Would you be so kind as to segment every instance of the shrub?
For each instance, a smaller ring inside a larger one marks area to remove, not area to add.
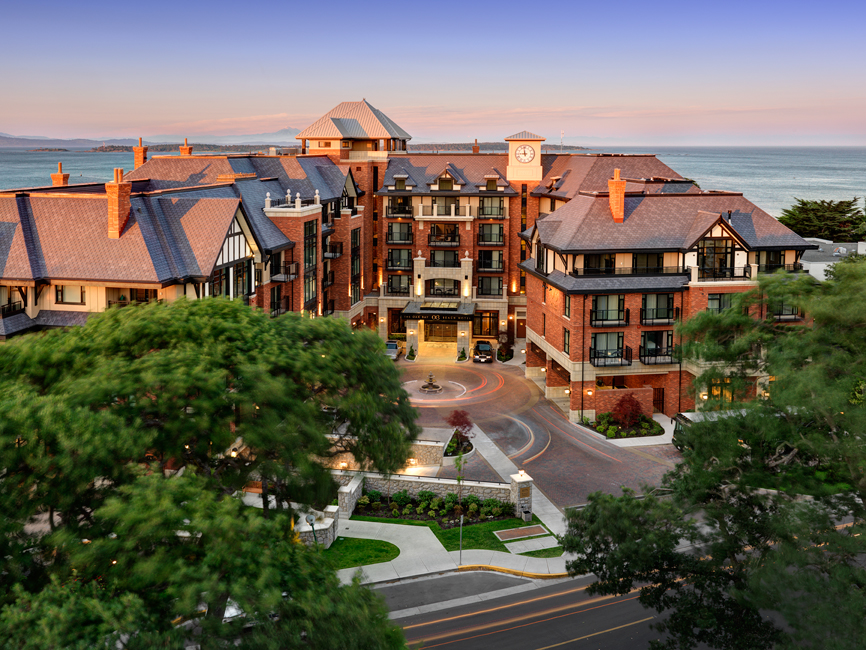
[[[457,443],[456,439],[452,438],[447,445],[445,451],[445,455],[453,455],[456,450]]]
[[[430,518],[435,519],[437,515],[436,511],[431,509],[428,513],[427,513]]]
[[[437,497],[437,498],[432,499],[430,503],[431,508],[435,509],[439,509],[440,508],[442,503],[442,499]]]
[[[500,507],[494,507],[496,508],[491,508],[490,513],[495,517],[501,516],[502,510]]]
[[[452,506],[458,502],[458,497],[456,493],[450,492],[444,497],[444,502],[446,505],[451,504]]]
[[[483,501],[482,504],[486,508],[491,509],[495,507],[500,507],[501,503],[498,499],[492,498],[488,498]]]
[[[406,506],[411,502],[411,498],[409,495],[407,490],[402,490],[397,492],[392,495],[392,501],[398,504],[401,508]]]
[[[392,511],[392,516],[394,517],[398,517],[399,515],[399,508],[397,504],[393,504]]]
[[[486,506],[482,506],[480,510],[480,514],[482,517],[486,517],[490,516],[490,508]]]
[[[481,500],[477,495],[470,494],[463,497],[463,501],[464,505],[480,504]]]
[[[474,514],[478,512],[479,508],[477,501],[469,504],[468,509],[470,513]]]
[[[370,500],[368,496],[363,496],[358,499],[356,505],[362,508],[365,508],[370,505]]]
[[[366,492],[371,502],[381,502],[382,498],[381,492],[376,490],[370,490]]]
[[[417,497],[420,502],[429,501],[437,496],[433,491],[426,490],[418,491]]]
[[[382,508],[382,504],[381,501],[376,501],[372,503],[372,507],[377,510]]]
[[[419,505],[420,509],[421,508],[425,511],[429,509],[429,501],[424,500]]]
[[[458,504],[454,506],[453,511],[455,515],[455,516],[459,517],[459,516],[464,514],[464,507],[459,504]]]
[[[412,360],[415,358],[416,354],[413,346],[410,346],[409,352],[407,355],[407,359]]]
[[[446,512],[450,512],[453,508],[455,504],[446,500],[442,505],[442,511],[448,513]]]
[[[597,415],[596,420],[596,424],[606,427],[610,426],[613,422],[613,417],[612,413],[608,412],[604,412]]]
[[[623,430],[619,432],[619,436],[620,438],[624,438],[627,436],[627,432],[624,430]]]
[[[629,428],[634,427],[639,421],[642,411],[640,404],[631,392],[628,392],[619,399],[612,411],[613,418],[621,427]]]
[[[461,348],[461,350],[459,354],[458,360],[464,360],[468,357],[466,357],[466,352],[465,348]]]
[[[449,426],[454,428],[454,437],[460,445],[466,443],[472,436],[471,432],[473,425],[468,412],[456,408],[446,419],[446,422]]]
[[[427,503],[425,502],[424,504],[420,505],[416,508],[416,513],[419,515],[423,515],[427,508]]]
[[[407,505],[402,511],[402,514],[405,516],[411,515],[413,511],[413,507],[411,505]]]
[[[616,436],[618,431],[618,427],[612,425],[608,428],[607,432],[607,436],[608,438],[612,438]]]
[[[447,513],[445,509],[441,509],[443,510],[439,510],[439,517],[445,517]]]

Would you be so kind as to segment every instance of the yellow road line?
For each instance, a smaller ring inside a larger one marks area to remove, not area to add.
[[[656,617],[652,616],[631,623],[625,624],[587,635],[577,638],[562,642],[536,649],[537,650],[547,650],[590,638],[599,635],[614,631],[651,620]]]

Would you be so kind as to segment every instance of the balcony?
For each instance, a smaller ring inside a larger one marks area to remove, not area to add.
[[[478,210],[477,217],[480,219],[492,219],[503,220],[507,217],[505,208],[495,207],[490,207],[480,206]]]
[[[674,349],[670,348],[648,348],[640,345],[639,350],[639,358],[641,362],[646,365],[656,365],[677,363],[679,359]]]
[[[503,260],[491,260],[479,259],[477,262],[477,271],[482,272],[503,272],[504,268],[504,264]]]
[[[429,296],[452,297],[460,297],[460,287],[431,287],[427,294]]]
[[[798,308],[786,307],[773,312],[773,317],[775,321],[782,322],[799,321],[803,319],[803,313]]]
[[[299,274],[299,265],[296,261],[275,266],[272,270],[273,272],[270,278],[270,282],[288,282],[297,278]]]
[[[414,240],[413,233],[411,232],[388,232],[386,236],[386,244],[405,245],[412,245]]]
[[[24,307],[22,301],[16,301],[6,304],[0,305],[0,318],[7,318],[24,312]],[[111,301],[109,301],[109,305],[111,305]]]
[[[477,297],[502,297],[502,287],[488,287],[478,286],[476,294]]]
[[[640,311],[640,324],[646,326],[663,325],[667,325],[679,320],[680,314],[680,308],[656,308],[646,309],[642,308]]]
[[[628,325],[630,320],[630,309],[614,310],[590,310],[590,327],[616,327]]]
[[[335,227],[333,221],[323,221],[321,233],[322,237],[327,237],[335,232]]]
[[[431,247],[459,247],[460,243],[460,238],[459,234],[456,233],[452,234],[436,235],[432,234],[428,235],[428,245]]]
[[[323,255],[324,259],[335,259],[340,257],[343,253],[343,245],[342,241],[337,243],[332,243],[328,244],[323,247]]]
[[[291,311],[290,304],[290,296],[286,296],[279,299],[276,303],[272,302],[270,306],[270,313],[271,317],[275,317],[285,313]]]
[[[396,206],[387,206],[385,214],[386,218],[409,218],[413,217],[412,205],[398,205]]]
[[[589,357],[591,365],[597,367],[620,366],[630,366],[632,363],[632,349],[627,345],[622,348],[614,349],[601,349],[589,348]]]
[[[335,277],[333,269],[327,273],[323,275],[322,284],[322,288],[323,290],[333,285],[335,281]]]
[[[334,314],[335,308],[335,300],[329,300],[323,307],[322,316],[326,316]]]
[[[796,263],[792,264],[764,264],[758,265],[758,273],[773,273],[781,269],[787,272],[797,273],[803,271],[803,265],[800,263]]]
[[[477,239],[477,244],[480,246],[504,246],[504,237],[502,234],[494,235],[479,233]]]
[[[386,286],[386,292],[388,296],[409,297],[411,289],[409,285],[401,286],[394,286],[390,284]]]
[[[575,277],[593,276],[600,275],[664,275],[687,274],[689,269],[678,266],[670,267],[615,267],[595,268],[591,267],[574,269],[570,274]]]
[[[307,300],[303,304],[303,310],[308,311],[316,311],[317,305],[317,296],[313,296],[313,297]]]
[[[453,260],[444,260],[430,259],[426,266],[432,268],[460,268],[460,261],[456,258]]]
[[[705,282],[743,281],[751,280],[751,266],[743,267],[730,267],[714,268],[700,267],[698,270],[698,282]]]
[[[107,301],[108,308],[115,307],[120,308],[132,305],[141,305],[146,304],[150,302],[163,302],[162,299],[157,300],[146,300],[142,301],[132,300],[111,300]]]
[[[425,205],[421,205],[421,211],[419,216],[432,217],[438,216],[441,217],[468,217],[472,216],[470,207],[465,205],[460,206],[452,204],[450,205],[435,205],[437,206]]]

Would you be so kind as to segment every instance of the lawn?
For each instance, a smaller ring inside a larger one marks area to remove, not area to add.
[[[468,525],[463,526],[463,550],[480,549],[508,552],[504,544],[497,539],[493,532],[508,529],[529,525],[520,518],[513,518]],[[354,520],[403,525],[417,525],[429,527],[448,552],[459,550],[460,528],[444,530],[435,522],[430,522],[384,518],[367,517],[358,515],[351,518]],[[542,522],[533,514],[532,523],[537,524]]]
[[[522,553],[520,555],[537,558],[550,558],[562,556],[564,549],[560,546],[548,548]]]
[[[398,547],[390,543],[379,540],[357,538],[339,537],[323,554],[334,562],[337,569],[342,569],[391,561],[399,555],[400,551]]]

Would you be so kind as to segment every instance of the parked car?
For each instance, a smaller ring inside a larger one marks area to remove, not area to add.
[[[483,341],[478,341],[473,350],[473,362],[492,362],[494,358],[494,351],[492,346],[489,342]]]
[[[390,341],[386,341],[386,349],[385,354],[390,358],[395,361],[397,360],[401,352],[400,347],[398,342],[389,340]]]

